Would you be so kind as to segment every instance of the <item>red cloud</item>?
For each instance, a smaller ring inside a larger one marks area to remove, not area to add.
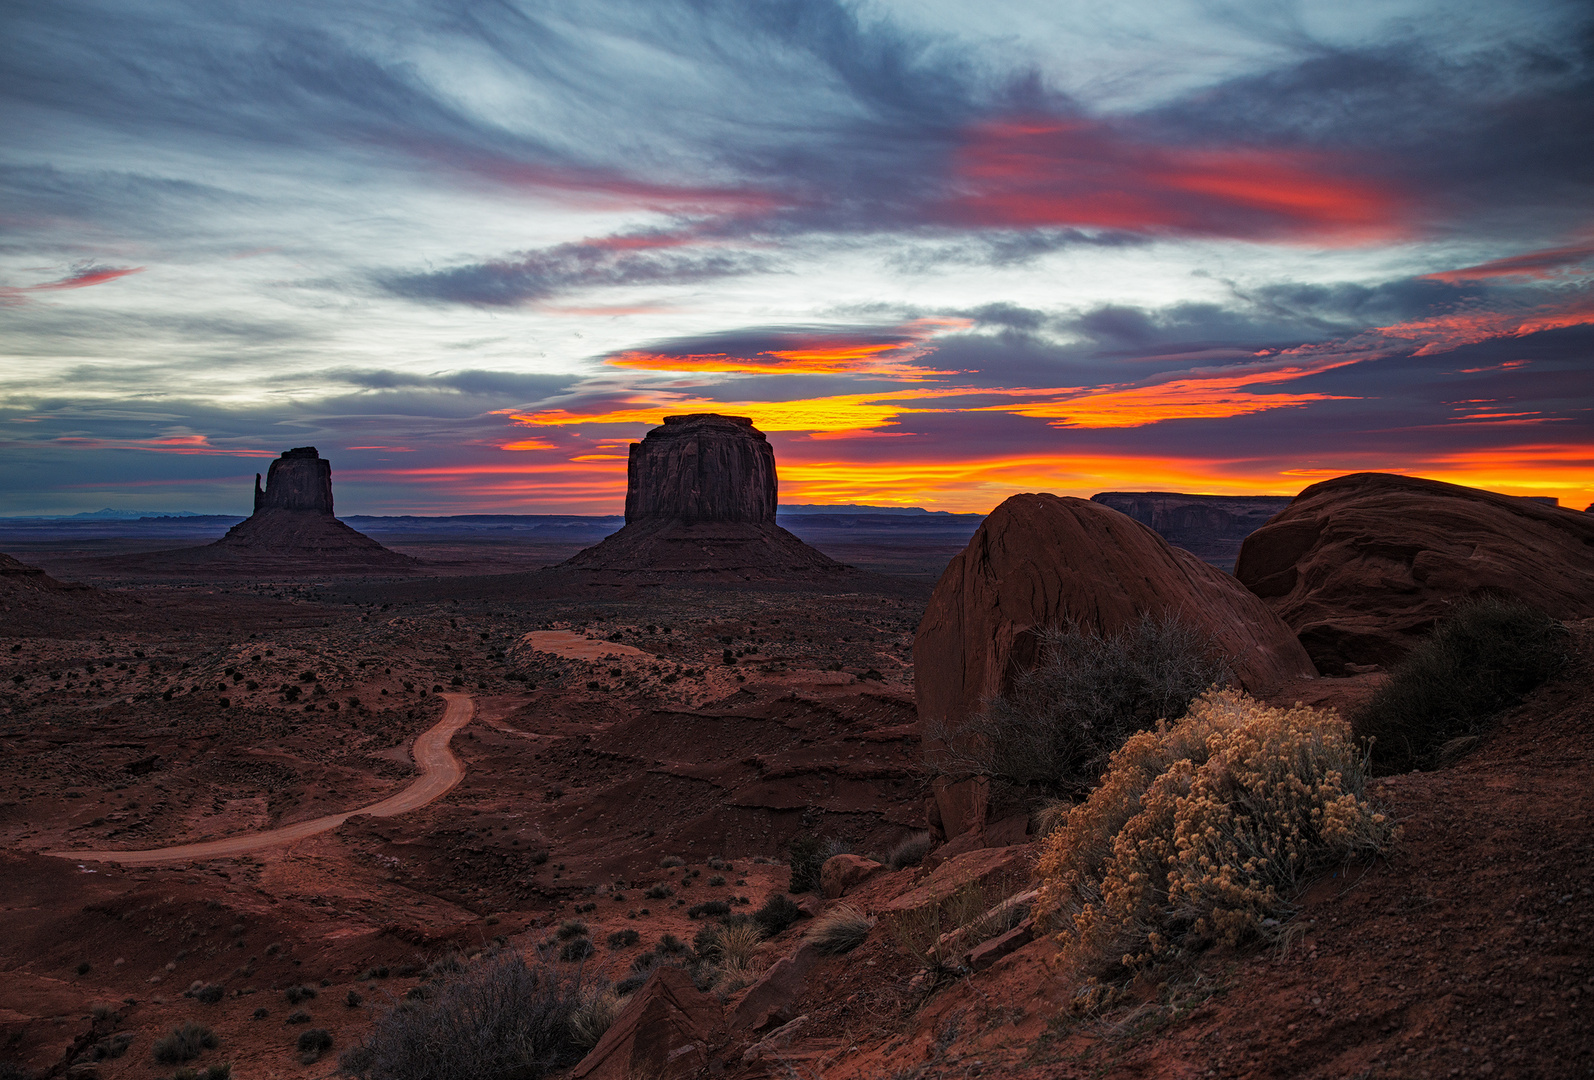
[[[1425,275],[1426,279],[1455,284],[1470,281],[1504,277],[1550,278],[1566,270],[1578,267],[1594,258],[1594,246],[1582,245],[1548,249],[1494,260],[1471,267]]]
[[[91,266],[79,269],[56,281],[27,286],[9,287],[0,286],[0,303],[22,303],[26,301],[25,293],[83,288],[144,271],[145,267],[116,268]]]
[[[968,226],[1003,227],[1075,226],[1257,239],[1285,239],[1337,243],[1390,239],[1409,231],[1406,198],[1390,187],[1348,177],[1344,162],[1324,153],[1175,147],[1135,142],[1101,124],[1083,120],[1021,118],[981,123],[970,130],[955,165],[962,192],[944,210],[954,223]]]

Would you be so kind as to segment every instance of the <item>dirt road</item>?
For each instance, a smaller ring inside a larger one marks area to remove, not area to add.
[[[464,693],[441,694],[448,703],[441,721],[416,738],[412,754],[423,775],[407,788],[375,804],[263,832],[179,846],[139,851],[102,851],[68,850],[47,851],[45,855],[77,860],[111,862],[131,866],[232,857],[309,837],[335,828],[351,817],[364,814],[387,818],[425,806],[451,789],[463,777],[463,767],[448,746],[453,735],[471,720],[475,711],[474,700]]]

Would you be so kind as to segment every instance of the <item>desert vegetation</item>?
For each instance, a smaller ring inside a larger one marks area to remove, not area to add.
[[[1485,597],[1459,607],[1392,669],[1388,680],[1354,717],[1356,731],[1371,742],[1371,761],[1376,772],[1391,773],[1433,767],[1474,741],[1492,717],[1553,677],[1568,660],[1566,627],[1529,605]]]
[[[593,1026],[591,1003],[604,989],[539,962],[528,963],[516,953],[502,953],[481,958],[442,979],[436,993],[426,1000],[399,1004],[378,1018],[364,1042],[340,1055],[342,1070],[363,1080],[533,1080],[577,1060]]]
[[[215,1048],[219,1043],[213,1029],[189,1021],[174,1029],[166,1036],[156,1041],[153,1048],[153,1054],[156,1061],[163,1064],[177,1064],[197,1058],[206,1050]]]
[[[1365,799],[1365,764],[1346,723],[1332,710],[1270,708],[1231,688],[1201,695],[1183,720],[1134,735],[1112,755],[1101,784],[1044,839],[1037,870],[1041,884],[1036,906],[1037,921],[1057,932],[1083,970],[1106,974],[1119,962],[1130,969],[1182,948],[1212,942],[1235,944],[1262,934],[1289,913],[1290,897],[1309,874],[1328,865],[1377,852],[1394,837],[1394,825]]]
[[[1037,631],[1038,660],[1033,668],[1017,675],[1006,693],[985,703],[983,710],[956,730],[929,731],[927,763],[933,773],[988,776],[1008,784],[1050,794],[1081,795],[1094,784],[1109,755],[1134,733],[1183,715],[1200,693],[1230,681],[1230,666],[1212,638],[1171,610],[1161,616],[1145,614],[1117,634],[1107,634],[1073,621]]]

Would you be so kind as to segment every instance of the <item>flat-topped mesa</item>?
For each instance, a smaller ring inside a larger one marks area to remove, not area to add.
[[[257,472],[254,496],[254,513],[269,509],[281,509],[315,511],[330,515],[334,514],[330,462],[320,457],[315,447],[300,447],[288,450],[272,462],[267,472],[265,488],[261,488],[261,477]]]
[[[693,524],[701,522],[774,523],[776,517],[777,485],[774,451],[763,433],[754,428],[750,418],[708,414],[667,416],[662,426],[652,429],[641,442],[630,445],[625,519],[627,524],[653,520],[667,520]]]
[[[561,564],[574,569],[629,576],[640,572],[703,575],[729,580],[774,580],[826,575],[849,570],[776,525],[777,477],[773,448],[749,418],[707,414],[672,416],[630,447],[625,527]]]

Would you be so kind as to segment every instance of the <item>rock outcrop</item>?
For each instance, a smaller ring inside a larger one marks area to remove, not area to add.
[[[1035,631],[1072,619],[1108,634],[1118,633],[1141,615],[1174,612],[1209,634],[1226,654],[1239,682],[1249,691],[1262,695],[1290,680],[1315,675],[1310,659],[1287,626],[1235,579],[1165,541],[1151,529],[1099,503],[1042,493],[1012,496],[989,515],[965,550],[949,564],[936,586],[916,635],[914,646],[915,689],[921,732],[954,731],[989,699],[1006,691],[1014,674],[1034,666],[1038,651]],[[972,813],[958,801],[967,793],[938,785],[936,795],[946,836],[981,827],[983,804]]]
[[[657,967],[643,987],[635,992],[593,1049],[569,1072],[573,1080],[682,1080],[703,1075],[713,1048],[724,1039],[725,1019],[719,1001],[696,989],[689,975],[677,967]]]
[[[1092,496],[1090,500],[1110,507],[1150,527],[1171,544],[1186,550],[1220,569],[1232,571],[1241,545],[1245,538],[1287,507],[1292,496],[1229,496],[1155,492],[1104,492]]]
[[[1398,661],[1456,602],[1484,595],[1516,598],[1561,618],[1594,616],[1594,522],[1587,514],[1549,504],[1436,481],[1383,473],[1358,473],[1308,486],[1284,511],[1244,542],[1235,575],[1290,626],[1324,674],[1349,674]]]
[[[213,544],[194,553],[195,558],[210,562],[231,562],[264,572],[281,571],[289,563],[296,569],[324,573],[402,572],[416,569],[418,561],[387,548],[334,517],[330,462],[321,458],[314,447],[300,447],[285,452],[269,466],[264,491],[256,474],[255,512]]]
[[[748,418],[706,414],[672,416],[630,447],[625,527],[561,565],[576,569],[632,575],[662,571],[736,579],[777,579],[843,572],[847,569],[776,525],[777,479],[773,449]]]
[[[87,586],[66,583],[56,580],[40,568],[22,562],[9,555],[0,552],[0,595],[13,595],[66,592],[71,591],[89,591]]]

